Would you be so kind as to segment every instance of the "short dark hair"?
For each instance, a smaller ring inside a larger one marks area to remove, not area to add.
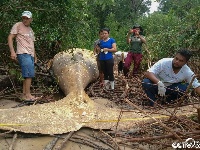
[[[191,51],[190,51],[186,49],[181,49],[176,53],[179,54],[185,57],[187,61],[189,60],[192,55]]]
[[[103,31],[107,31],[109,34],[110,30],[109,28],[103,28],[101,30]]]
[[[104,31],[101,29],[99,30],[99,34]]]
[[[143,35],[143,28],[141,27],[142,26],[136,23],[132,28],[132,29],[139,28],[140,30],[140,34]]]

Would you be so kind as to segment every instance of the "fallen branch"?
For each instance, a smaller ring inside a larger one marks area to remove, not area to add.
[[[185,92],[178,102],[175,108],[172,116],[170,117],[173,118],[174,114],[175,116],[176,111],[181,104],[184,100],[184,97],[188,94],[189,90],[192,85],[193,82],[196,77],[197,76],[193,76],[193,77],[187,88]],[[169,120],[170,120],[170,119],[169,118]]]
[[[157,122],[163,127],[173,134],[179,141],[183,141],[182,140],[172,129],[168,127],[163,123],[159,120],[155,119],[155,118],[148,114],[140,108],[131,102],[127,99],[123,100],[125,101],[129,104],[137,109],[152,119]]]
[[[0,136],[4,136],[14,131],[11,130],[9,131],[7,131],[3,133],[0,133]]]
[[[70,138],[69,140],[75,143],[79,143],[93,148],[95,149],[106,150],[108,150],[103,148],[102,147],[90,142],[91,141],[87,141],[78,139]]]
[[[121,150],[118,144],[117,145],[117,141],[116,143],[113,138],[108,134],[103,131],[104,130],[100,129],[101,133],[105,134],[107,136],[114,142],[117,147],[118,148],[114,148],[117,150]]]
[[[103,147],[99,145],[94,142],[91,141],[93,140],[88,138],[88,137],[80,135],[74,135],[74,136],[70,138],[70,141],[81,143],[81,144],[86,145],[92,147],[96,149],[102,149],[102,150],[105,148],[101,148]]]
[[[64,139],[61,143],[57,148],[54,149],[56,150],[61,150],[70,137],[74,134],[74,131],[73,131],[69,133]]]
[[[56,136],[53,140],[48,143],[43,150],[52,150],[53,148],[56,144],[60,137],[58,136]]]
[[[96,139],[107,145],[111,148],[114,149],[113,145],[109,143],[105,140],[101,138],[96,136],[93,134],[94,135],[89,135]]]
[[[174,138],[175,137],[174,134],[167,134],[169,135],[156,136],[150,137],[136,138],[125,139],[124,141],[124,139],[121,141],[117,143],[130,142],[145,142],[149,141],[162,139],[169,138]],[[192,132],[185,132],[183,136],[184,136],[183,139],[184,137],[187,138],[194,134],[195,135],[200,134],[200,131],[196,131]],[[177,134],[182,135],[181,133],[177,133]]]
[[[13,147],[17,138],[17,133],[15,133],[13,137],[12,143],[11,144],[9,148],[9,150],[13,150]]]

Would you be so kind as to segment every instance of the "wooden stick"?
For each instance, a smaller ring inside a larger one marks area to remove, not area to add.
[[[181,142],[182,140],[172,129],[168,127],[163,123],[159,120],[155,119],[155,118],[148,114],[140,108],[131,102],[127,99],[123,100],[126,101],[126,102],[140,111],[155,121],[159,123],[159,124],[170,132]]]
[[[51,141],[47,144],[43,150],[52,150],[53,148],[56,144],[60,137],[58,136],[56,137]]]
[[[87,136],[86,138],[86,136],[78,135],[73,135],[73,137],[72,137],[68,140],[75,142],[81,143],[81,144],[89,146],[94,148],[99,149],[101,146],[97,144],[94,142],[93,141],[95,140],[93,140]]]
[[[13,132],[14,131],[10,130],[3,133],[0,133],[0,136],[4,136],[8,134],[9,133]]]
[[[9,148],[9,150],[13,150],[13,147],[17,138],[17,133],[15,133],[13,137],[12,143],[11,144]]]
[[[100,137],[97,137],[97,136],[93,134],[94,135],[88,135],[96,139],[97,140],[98,140],[105,144],[111,148],[114,149],[114,146],[113,145],[109,143],[105,140]],[[115,131],[114,130],[114,132],[115,132]]]
[[[117,147],[117,149],[115,150],[121,150],[118,144],[117,145],[117,141],[116,143],[111,136],[103,131],[104,130],[100,129],[101,132],[107,136],[114,142]]]
[[[70,137],[74,134],[75,131],[71,131],[64,139],[61,143],[57,148],[54,149],[56,150],[61,150]]]
[[[151,137],[137,138],[133,138],[125,140],[124,139],[121,141],[117,143],[128,142],[142,142],[155,140],[167,138],[172,138],[175,136],[172,134],[167,134],[169,135],[155,136]],[[195,131],[193,132],[185,132],[184,134],[185,138],[189,137],[193,134],[197,135],[200,134],[200,131]],[[179,132],[178,134],[180,134]]]
[[[180,99],[175,108],[172,116],[173,117],[176,112],[176,111],[180,105],[183,101],[184,100],[184,96],[188,94],[190,88],[196,76],[193,76],[193,77],[186,90],[184,94]],[[170,120],[170,119],[169,118],[169,120]]]
[[[100,148],[102,147],[95,144],[94,143],[94,142],[84,140],[80,139],[76,139],[72,137],[73,138],[68,139],[71,141],[75,143],[83,144],[83,145],[91,147],[95,149],[95,150],[97,149],[106,150],[102,148]]]
[[[94,142],[91,141],[95,141],[93,139],[89,138],[87,137],[89,136],[78,135],[74,134],[73,136],[69,138],[69,141],[71,141],[75,143],[79,143],[85,145],[96,149],[100,149],[104,150],[102,147]],[[65,139],[66,137],[59,136],[60,139]]]

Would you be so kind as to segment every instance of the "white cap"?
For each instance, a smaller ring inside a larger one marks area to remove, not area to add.
[[[25,16],[29,18],[32,18],[32,13],[29,11],[25,11],[22,13],[22,17]]]

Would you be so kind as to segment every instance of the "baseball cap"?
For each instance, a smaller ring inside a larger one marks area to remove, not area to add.
[[[29,18],[32,18],[32,13],[29,11],[24,11],[22,14],[22,16],[25,16]]]

